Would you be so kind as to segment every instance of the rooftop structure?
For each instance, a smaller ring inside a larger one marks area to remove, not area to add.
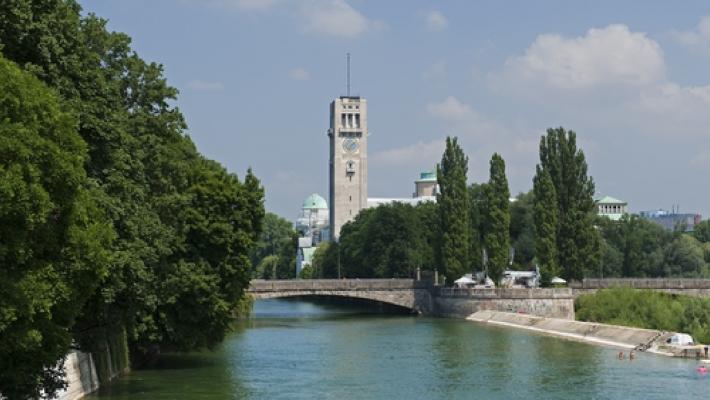
[[[679,230],[689,232],[694,230],[695,226],[701,222],[702,216],[696,213],[679,213],[675,211],[670,211],[659,209],[658,210],[642,211],[639,214],[641,217],[657,224],[670,231]]]
[[[304,200],[301,211],[296,221],[296,229],[299,233],[296,267],[296,275],[300,274],[302,269],[310,264],[313,253],[320,242],[329,238],[329,212],[328,205],[325,199],[314,192]]]
[[[624,201],[614,198],[610,196],[605,196],[600,198],[595,199],[597,206],[597,214],[608,218],[612,220],[617,221],[621,219],[624,215],[628,213],[627,207],[628,203]]]

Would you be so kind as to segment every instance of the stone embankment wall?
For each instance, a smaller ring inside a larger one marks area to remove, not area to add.
[[[600,289],[619,287],[628,287],[636,289],[647,289],[682,295],[698,297],[710,297],[710,279],[656,278],[643,279],[639,278],[612,278],[610,279],[585,279],[581,282],[570,282],[569,286],[572,288],[575,298],[583,294],[594,293]]]
[[[436,287],[434,291],[433,301],[434,305],[434,313],[441,316],[464,318],[476,312],[484,310],[519,313],[573,320],[574,316],[574,299],[572,290],[567,288],[543,289],[484,289],[446,288]]]
[[[106,383],[129,371],[129,364],[128,347],[125,332],[123,332],[103,341],[101,349],[91,353],[85,353],[74,349],[68,353],[64,365],[68,387],[58,394],[57,400],[77,400],[98,389],[101,384]]]
[[[619,326],[595,323],[575,321],[553,318],[547,318],[503,312],[487,311],[479,311],[467,317],[468,320],[502,326],[513,327],[575,340],[624,348],[633,349],[640,345],[649,346],[660,341],[671,334],[655,330]],[[650,351],[662,354],[667,354],[650,349]]]
[[[88,394],[98,389],[99,385],[99,381],[94,360],[91,354],[78,351],[73,351],[68,354],[64,364],[68,387],[58,395],[58,400],[72,400],[79,399]]]

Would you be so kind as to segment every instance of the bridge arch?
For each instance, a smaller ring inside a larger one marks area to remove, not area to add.
[[[429,289],[420,283],[409,279],[355,280],[284,280],[280,281],[256,280],[252,281],[248,292],[256,299],[263,299],[297,297],[335,297],[359,299],[388,304],[408,309],[418,313],[431,311],[432,301]]]

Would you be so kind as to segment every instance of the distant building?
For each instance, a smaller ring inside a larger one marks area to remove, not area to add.
[[[678,230],[689,232],[694,230],[695,226],[701,222],[702,216],[696,213],[678,213],[674,211],[670,212],[662,209],[647,211],[642,211],[638,214],[643,218],[662,226],[664,228],[669,231]]]
[[[420,178],[417,180],[415,180],[415,191],[413,194],[413,198],[429,197],[436,196],[438,189],[438,185],[436,171],[426,171],[420,173]]]
[[[601,198],[595,199],[597,206],[597,214],[608,218],[614,221],[620,220],[624,215],[628,213],[627,206],[628,208],[628,203],[624,201],[608,196],[606,196]]]
[[[303,268],[311,264],[313,255],[317,246],[321,241],[328,240],[330,236],[329,229],[329,212],[328,205],[325,199],[314,192],[304,200],[301,211],[296,221],[296,229],[299,234],[297,255],[296,258],[296,276],[298,276]]]
[[[415,190],[411,198],[367,198],[367,208],[376,207],[385,204],[389,204],[397,202],[414,206],[420,203],[429,201],[436,202],[436,198],[439,188],[437,181],[436,172],[431,171],[420,172],[420,178],[415,181]]]

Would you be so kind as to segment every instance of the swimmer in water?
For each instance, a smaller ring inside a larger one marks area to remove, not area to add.
[[[625,356],[623,351],[620,351],[618,355],[618,359],[621,360],[625,359]]]
[[[631,351],[630,351],[629,355],[629,359],[632,360],[634,360],[635,356],[635,354],[633,350]]]
[[[704,366],[706,365],[701,365],[695,370],[699,373],[703,375],[707,374],[708,372],[708,368]]]

